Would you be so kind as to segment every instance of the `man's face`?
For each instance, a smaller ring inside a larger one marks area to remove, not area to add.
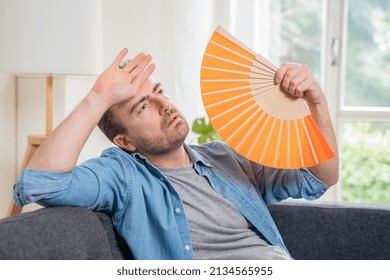
[[[146,156],[151,155],[161,155],[179,148],[183,143],[189,132],[189,126],[183,115],[176,108],[169,98],[164,92],[160,84],[149,79],[140,89],[136,96],[128,102],[124,104],[117,105],[113,108],[115,116],[122,122],[127,129],[128,133],[128,137],[131,143],[130,148],[126,148],[131,151],[137,151]]]

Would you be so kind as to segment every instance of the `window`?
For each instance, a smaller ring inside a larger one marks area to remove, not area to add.
[[[296,62],[308,64],[316,77],[317,81],[321,82],[321,72],[322,68],[321,64],[322,48],[324,38],[322,30],[323,30],[322,17],[324,6],[322,0],[314,0],[310,1],[298,0],[279,0],[271,2],[270,9],[270,28],[271,30],[269,40],[269,59],[278,65],[284,62]]]
[[[390,108],[390,80],[389,76],[390,72],[390,2],[387,0],[375,0],[371,1],[361,0],[354,0],[348,7],[347,32],[345,86],[344,91],[343,106],[382,107]],[[375,108],[369,109],[375,111]]]
[[[341,133],[340,137],[342,150],[342,199],[347,201],[364,202],[390,203],[390,77],[390,2],[386,0],[375,0],[371,1],[355,0],[347,7],[346,49],[345,74],[340,99],[341,106],[340,113]]]

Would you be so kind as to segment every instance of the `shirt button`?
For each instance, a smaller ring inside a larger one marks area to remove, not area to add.
[[[186,251],[189,251],[190,250],[190,246],[188,245],[186,245],[185,248]]]
[[[180,214],[181,213],[181,209],[180,208],[176,208],[175,211],[176,214]]]

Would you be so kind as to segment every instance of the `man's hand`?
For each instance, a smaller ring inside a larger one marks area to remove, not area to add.
[[[300,97],[305,99],[309,106],[313,105],[317,105],[324,101],[324,95],[320,87],[316,81],[313,75],[311,70],[308,66],[304,64],[288,63],[284,63],[277,71],[275,77],[275,83],[280,85],[283,90],[287,93],[295,97]]]
[[[111,65],[99,76],[92,89],[92,90],[100,95],[108,106],[109,108],[113,105],[128,101],[136,94],[141,86],[150,76],[153,72],[155,68],[155,64],[150,64],[151,60],[151,56],[140,53],[131,60],[127,65],[122,68],[119,67],[128,52],[127,49],[123,49],[117,56]]]
[[[335,154],[335,157],[326,162],[309,168],[317,177],[329,186],[336,184],[339,178],[339,167],[338,148],[335,135],[330,117],[326,98],[322,90],[316,81],[309,67],[305,65],[290,63],[284,63],[277,71],[275,77],[275,83],[280,85],[281,88],[288,94],[292,96],[304,99],[307,103],[312,116],[330,146]]]

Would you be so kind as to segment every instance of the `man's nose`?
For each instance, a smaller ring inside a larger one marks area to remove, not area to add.
[[[157,97],[159,104],[159,111],[160,115],[163,115],[169,112],[171,112],[172,107],[170,102],[166,99],[161,97]]]

